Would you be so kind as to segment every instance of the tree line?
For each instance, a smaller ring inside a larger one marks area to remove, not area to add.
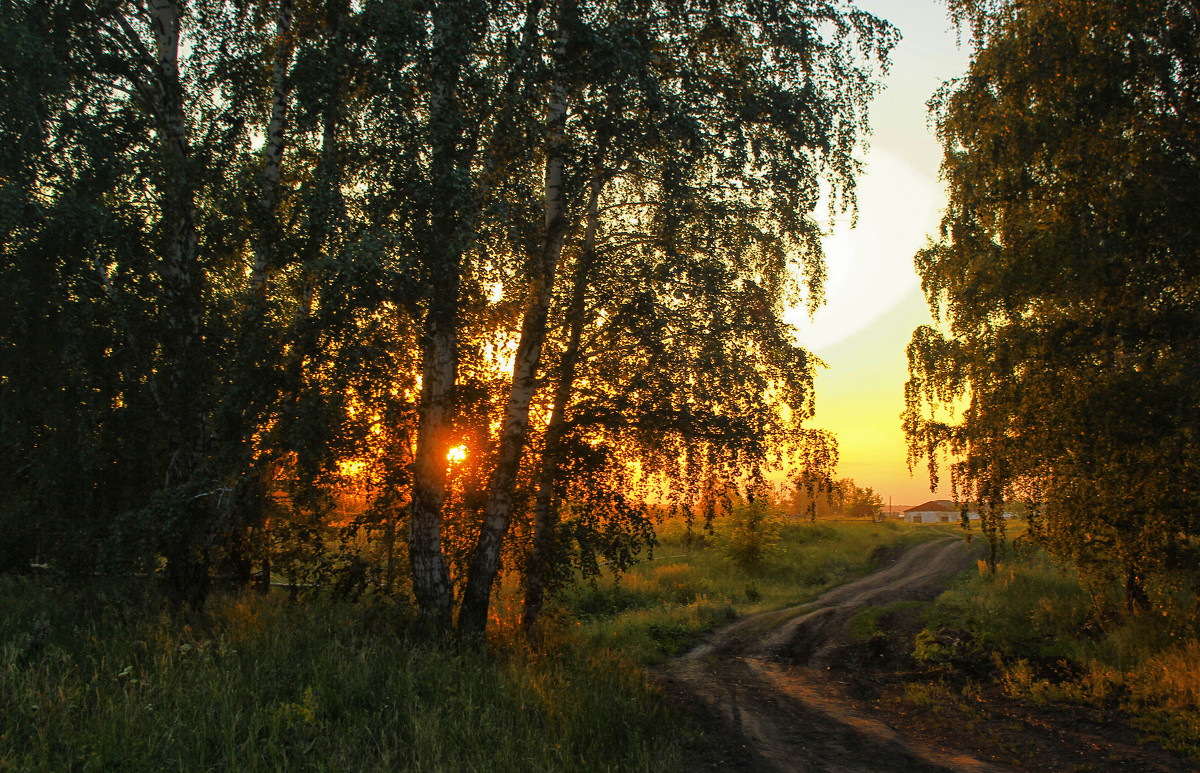
[[[906,421],[911,463],[926,458],[935,483],[944,452],[957,498],[981,500],[983,528],[993,542],[992,563],[1004,529],[1001,506],[1010,497],[1027,501],[1032,539],[1075,565],[1100,599],[1107,588],[1122,587],[1129,607],[1144,609],[1200,582],[1194,570],[1200,563],[1200,324],[1200,142],[1196,121],[1200,100],[1200,9],[1193,2],[1005,2],[998,0],[954,0],[950,10],[971,34],[973,54],[968,74],[939,91],[932,103],[945,154],[942,169],[950,190],[939,238],[915,258],[929,303],[941,325],[916,329],[910,345]]]
[[[220,574],[245,584],[284,573],[292,580],[411,594],[428,625],[471,633],[483,631],[497,574],[518,571],[526,583],[525,622],[532,627],[548,590],[604,561],[621,568],[654,537],[649,503],[702,519],[727,506],[730,492],[782,467],[813,491],[827,485],[836,451],[829,435],[812,429],[814,360],[798,347],[781,313],[788,303],[820,304],[825,271],[817,209],[851,209],[867,104],[898,35],[890,25],[847,4],[788,0],[111,0],[0,1],[0,191],[0,473],[7,489],[0,503],[0,570],[49,561],[62,571],[160,574],[176,603],[200,605]],[[350,490],[361,506],[335,517]]]
[[[820,491],[807,491],[802,484],[779,498],[785,507],[787,514],[793,517],[806,517],[814,521],[823,518],[864,518],[874,520],[882,518],[884,514],[884,501],[882,496],[871,487],[859,486],[852,477],[829,481]]]

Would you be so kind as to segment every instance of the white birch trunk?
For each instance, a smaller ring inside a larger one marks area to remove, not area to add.
[[[428,245],[429,294],[422,343],[422,385],[409,521],[409,551],[414,591],[421,617],[438,629],[448,628],[451,621],[450,577],[441,544],[441,519],[446,492],[451,402],[457,379],[458,296],[464,238],[462,218],[449,210],[432,214],[440,243]],[[463,12],[456,0],[438,4],[433,11],[435,49],[429,111],[432,152],[431,174],[435,186],[451,199],[458,182],[458,134],[462,127],[456,97],[462,55],[456,50]]]
[[[551,557],[558,517],[555,489],[562,462],[562,442],[567,428],[567,410],[572,392],[580,353],[580,345],[585,313],[586,290],[590,283],[595,257],[595,245],[599,219],[599,201],[605,179],[598,173],[591,182],[583,244],[573,279],[572,294],[567,313],[569,335],[552,403],[551,418],[547,428],[535,504],[533,547],[528,557],[525,592],[521,623],[527,634],[531,632],[543,605],[545,589],[545,569]]]
[[[257,295],[265,295],[278,231],[275,212],[278,186],[281,174],[285,143],[284,141],[289,99],[287,73],[294,47],[294,40],[291,31],[294,15],[294,0],[281,0],[276,23],[276,46],[272,66],[273,99],[263,152],[264,164],[259,205],[261,221],[259,237],[256,241],[254,259],[250,280],[251,290]]]
[[[441,548],[441,514],[446,492],[450,399],[457,373],[456,330],[445,318],[452,315],[430,309],[423,354],[421,409],[418,427],[409,524],[409,551],[414,591],[422,617],[438,628],[447,628],[450,623],[451,608],[449,571]]]
[[[205,399],[196,399],[195,390],[204,380],[202,357],[203,310],[201,306],[201,279],[196,263],[197,235],[190,152],[179,62],[181,6],[172,0],[151,0],[147,8],[155,43],[155,80],[152,93],[166,167],[161,193],[163,226],[168,238],[162,264],[165,326],[163,348],[170,366],[170,397],[166,400],[171,451],[165,484],[168,490],[178,490],[190,484],[202,457],[207,419]],[[207,594],[208,576],[206,553],[212,538],[205,511],[205,502],[191,499],[177,529],[167,548],[167,574],[174,600],[197,607]]]
[[[565,126],[568,104],[568,74],[565,60],[574,9],[572,0],[562,0],[559,11],[555,74],[547,105],[547,132],[543,237],[539,258],[533,269],[514,366],[512,384],[503,422],[495,469],[490,480],[483,525],[468,576],[459,615],[458,630],[464,636],[480,635],[486,628],[491,591],[498,570],[501,546],[509,524],[516,479],[528,431],[530,405],[536,390],[536,377],[545,336],[556,270],[565,237],[566,223],[562,194],[566,139]]]

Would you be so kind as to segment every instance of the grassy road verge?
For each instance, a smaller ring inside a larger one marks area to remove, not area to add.
[[[1015,551],[1010,548],[994,575],[983,568],[962,575],[926,613],[925,624],[914,639],[913,657],[934,676],[931,689],[915,683],[908,689],[915,701],[927,700],[929,689],[978,701],[981,690],[998,689],[1009,698],[1037,707],[1076,705],[1126,719],[1148,739],[1200,761],[1200,616],[1195,595],[1186,590],[1160,595],[1151,610],[1129,612],[1113,588],[1100,592],[1083,587],[1072,568],[1054,563],[1040,551]]]

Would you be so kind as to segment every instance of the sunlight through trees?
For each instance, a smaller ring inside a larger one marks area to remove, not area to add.
[[[604,562],[621,569],[654,540],[652,506],[705,518],[732,488],[757,485],[774,469],[818,484],[832,473],[832,438],[813,429],[813,365],[780,315],[798,297],[818,304],[826,271],[814,215],[824,189],[837,209],[851,210],[867,107],[897,31],[846,3],[532,0],[528,2],[288,0],[82,4],[56,0],[2,6],[3,79],[12,96],[0,116],[4,298],[2,374],[5,566],[48,560],[85,571],[164,572],[176,603],[200,605],[214,577],[411,594],[431,627],[457,625],[466,634],[482,632],[497,574],[514,571],[527,580],[526,621],[532,626],[546,592]]]

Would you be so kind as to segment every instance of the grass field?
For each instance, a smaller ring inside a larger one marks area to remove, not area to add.
[[[931,536],[934,532],[900,525],[782,523],[752,566],[740,561],[727,523],[703,539],[689,539],[681,525],[666,524],[654,560],[641,563],[619,581],[609,576],[560,594],[545,622],[541,646],[530,648],[518,634],[512,589],[499,595],[489,650],[468,650],[415,635],[410,608],[381,600],[349,604],[325,599],[293,604],[282,594],[215,597],[202,615],[185,620],[168,616],[151,588],[66,586],[43,577],[0,577],[0,770],[231,770],[664,771],[676,769],[685,737],[646,680],[643,666],[682,650],[696,633],[750,611],[793,604],[867,568],[878,547]]]
[[[813,524],[802,520],[786,520],[780,524],[776,542],[757,565],[748,566],[739,561],[729,523],[718,523],[716,533],[696,545],[678,523],[663,530],[655,560],[640,564],[621,579],[605,578],[594,587],[580,586],[563,596],[563,617],[574,618],[580,634],[595,646],[615,646],[643,665],[658,662],[685,649],[697,633],[757,611],[787,607],[807,601],[829,587],[859,575],[874,565],[878,550],[945,535],[945,530],[897,523],[843,522]]]
[[[171,617],[152,588],[95,584],[85,588],[38,575],[0,578],[0,770],[177,770],[668,771],[677,769],[688,734],[648,685],[645,668],[686,649],[699,633],[749,613],[802,603],[831,586],[868,571],[888,548],[954,533],[955,527],[778,521],[750,537],[735,519],[705,536],[665,523],[655,555],[619,578],[608,575],[557,594],[544,618],[536,647],[518,633],[518,588],[499,590],[488,648],[464,648],[418,636],[409,605],[380,599],[351,604],[325,598],[293,603],[285,594],[216,596],[200,616]],[[1095,620],[1094,601],[1070,574],[1038,554],[1004,562],[997,573],[969,572],[928,611],[916,655],[934,669],[972,658],[1021,700],[1107,703],[1131,711],[1147,734],[1190,754],[1200,747],[1200,653],[1196,633],[1195,599],[1180,598],[1176,613]],[[875,624],[868,614],[856,623],[867,636]]]

